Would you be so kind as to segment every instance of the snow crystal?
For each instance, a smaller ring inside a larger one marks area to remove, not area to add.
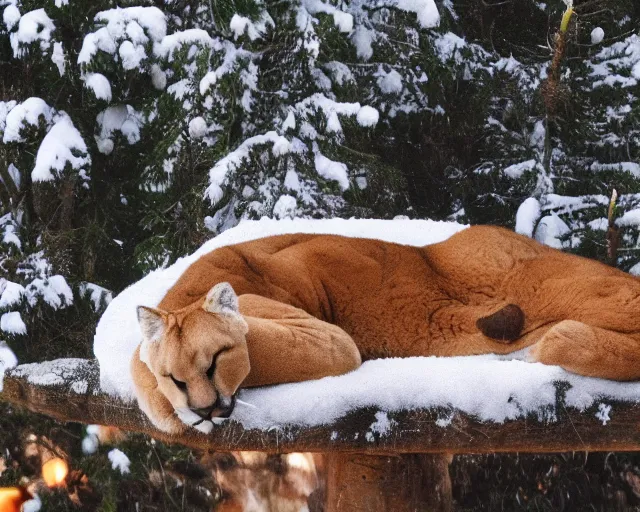
[[[275,218],[279,219],[283,219],[287,218],[292,219],[295,217],[297,205],[297,201],[294,197],[290,195],[284,194],[278,200],[275,204],[273,208],[273,214]]]
[[[20,302],[25,294],[25,288],[19,284],[4,279],[0,279],[0,309],[4,309]]]
[[[358,112],[356,116],[356,120],[360,126],[365,127],[372,127],[376,125],[379,119],[379,114],[378,110],[372,107],[364,105]]]
[[[103,75],[99,73],[89,73],[84,76],[84,82],[85,86],[92,91],[97,99],[103,100],[110,102],[112,98],[112,92],[109,80]]]
[[[598,44],[602,42],[604,38],[605,34],[603,29],[601,27],[597,27],[592,30],[591,35],[591,43],[594,44]]]
[[[19,9],[15,5],[11,4],[4,9],[3,14],[3,21],[6,27],[7,31],[11,31],[14,26],[20,21],[21,15]]]
[[[18,30],[10,34],[10,39],[14,57],[19,59],[22,55],[22,45],[30,44],[40,40],[40,47],[42,51],[48,50],[50,46],[51,33],[55,30],[55,25],[43,8],[31,11],[21,16],[18,23]]]
[[[402,92],[403,88],[401,75],[393,69],[386,73],[381,66],[376,74],[377,78],[377,84],[382,93],[387,94],[398,94]]]
[[[540,217],[541,213],[541,209],[539,201],[535,197],[530,197],[523,202],[517,210],[515,231],[526,236],[533,237],[533,233],[536,223]]]
[[[90,159],[85,142],[68,115],[61,111],[56,117],[53,125],[44,138],[37,152],[35,165],[31,175],[33,182],[51,181],[55,178],[51,170],[62,172],[68,163],[74,169],[78,170],[84,168],[90,164]]]
[[[188,128],[189,134],[192,138],[197,139],[203,138],[206,134],[208,129],[206,121],[201,116],[193,118],[190,122]]]
[[[442,241],[465,227],[461,224],[418,220],[379,220],[359,219],[346,220],[342,219],[310,220],[300,219],[279,221],[264,219],[260,221],[243,221],[235,227],[227,230],[205,244],[194,254],[180,259],[170,267],[152,272],[114,298],[99,321],[94,341],[94,352],[100,364],[101,387],[103,391],[131,400],[133,396],[133,386],[128,368],[131,357],[141,339],[136,313],[137,305],[156,306],[185,270],[201,256],[219,247],[279,234],[294,233],[330,233],[354,237],[379,239],[397,243],[419,246]]]
[[[606,425],[609,420],[610,422],[610,418],[609,414],[612,410],[612,406],[602,403],[600,404],[599,405],[599,409],[595,416],[601,421],[603,425]]]
[[[108,453],[108,457],[112,465],[112,469],[119,470],[121,474],[125,474],[129,473],[130,460],[121,450],[117,449],[113,449]]]
[[[23,321],[19,312],[8,312],[4,313],[0,319],[0,329],[5,332],[10,334],[17,335],[23,335],[27,333],[27,328]]]
[[[389,434],[389,432],[393,426],[396,422],[394,420],[390,420],[386,412],[378,411],[375,415],[376,421],[371,424],[368,431],[365,435],[365,439],[369,442],[375,441],[377,437],[383,437]]]
[[[51,58],[52,62],[57,66],[60,76],[64,76],[66,65],[66,58],[64,52],[63,47],[61,42],[55,42],[53,46],[53,50]]]
[[[54,113],[52,108],[43,100],[37,97],[32,97],[16,105],[6,114],[3,141],[4,143],[13,142],[24,142],[25,140],[19,135],[24,123],[34,126],[38,126],[41,116],[47,124],[51,122]]]
[[[348,168],[344,163],[331,160],[323,155],[318,151],[315,152],[314,161],[315,169],[319,175],[328,180],[333,180],[337,181],[343,191],[349,189]]]

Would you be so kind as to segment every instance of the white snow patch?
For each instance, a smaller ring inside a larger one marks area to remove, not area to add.
[[[132,401],[134,395],[129,368],[130,359],[141,339],[136,313],[137,305],[155,307],[187,268],[202,255],[221,247],[277,234],[298,233],[334,234],[362,238],[379,239],[397,243],[419,246],[442,241],[466,227],[456,223],[438,222],[418,220],[387,220],[351,219],[310,220],[300,219],[279,221],[268,219],[257,221],[243,221],[234,228],[229,229],[206,243],[195,253],[179,260],[167,268],[152,272],[114,298],[99,321],[94,340],[94,352],[100,364],[101,386],[103,391]],[[250,403],[260,403],[246,400]]]
[[[319,151],[315,151],[314,161],[315,169],[319,175],[328,180],[332,180],[337,181],[343,191],[349,189],[348,168],[344,163],[331,160],[323,155]]]
[[[200,94],[204,96],[207,92],[211,86],[215,84],[217,80],[217,76],[215,71],[208,71],[203,78],[199,81],[199,88]]]
[[[120,471],[121,474],[125,474],[129,473],[130,460],[122,451],[116,448],[111,450],[108,454],[108,457],[112,465],[112,469]]]
[[[195,139],[199,139],[203,138],[206,134],[208,129],[207,124],[203,117],[199,116],[192,119],[189,123],[188,129],[191,137]]]
[[[74,169],[79,170],[88,166],[91,162],[85,142],[68,115],[61,111],[56,117],[53,125],[44,138],[37,152],[35,165],[31,175],[33,182],[39,182],[50,181],[54,179],[54,174],[50,171],[55,170],[59,175],[68,164]],[[79,153],[76,157],[74,152]]]
[[[383,437],[389,434],[390,431],[396,422],[388,417],[387,413],[383,411],[378,411],[375,415],[376,421],[371,424],[368,431],[365,433],[365,438],[368,442],[372,442],[376,440],[376,433],[379,437]]]
[[[273,216],[277,219],[293,219],[296,213],[297,203],[296,199],[292,196],[287,194],[283,194],[276,202],[273,208]]]
[[[592,30],[591,35],[591,43],[594,44],[598,44],[602,42],[604,38],[605,34],[603,29],[601,27],[597,27]]]
[[[237,39],[246,33],[250,40],[253,41],[262,37],[262,36],[267,30],[268,25],[274,26],[273,21],[267,12],[263,10],[261,18],[256,22],[253,21],[247,17],[235,13],[230,21],[229,28],[234,34],[234,39]]]
[[[120,131],[127,140],[129,144],[136,144],[140,139],[140,129],[144,122],[143,115],[135,110],[131,105],[115,105],[109,107],[97,115],[97,122],[101,129],[100,134],[96,136],[96,141],[100,152],[104,154],[110,154],[113,149],[114,144],[111,138],[115,131]]]
[[[27,501],[22,504],[22,512],[40,512],[42,505],[42,501],[36,493],[33,498]]]
[[[0,341],[0,393],[3,389],[3,380],[5,371],[16,367],[17,363],[17,358],[13,352],[4,341]]]
[[[84,85],[93,92],[96,98],[110,102],[112,98],[112,92],[109,80],[103,75],[99,73],[88,73],[84,78]]]
[[[601,421],[603,425],[606,425],[609,420],[611,419],[609,415],[612,409],[612,407],[613,406],[602,403],[600,404],[599,405],[599,409],[595,416]]]
[[[13,50],[13,54],[15,58],[21,58],[23,51],[22,45],[31,44],[38,41],[40,42],[40,49],[45,52],[49,49],[51,42],[51,34],[55,29],[55,25],[43,8],[28,12],[20,17],[18,24],[18,30],[10,34],[11,45]]]
[[[539,222],[535,232],[535,239],[544,244],[554,248],[561,249],[563,245],[562,237],[570,233],[570,229],[564,221],[553,211],[551,214],[544,217]]]
[[[533,234],[536,223],[540,217],[541,213],[541,207],[539,201],[533,197],[528,197],[520,206],[516,214],[516,222],[515,231],[526,236],[533,237]]]
[[[385,72],[381,66],[376,74],[377,78],[377,84],[381,92],[385,94],[399,94],[403,91],[402,77],[396,70],[392,69],[388,72]]]
[[[361,107],[356,116],[356,120],[360,126],[365,127],[372,127],[376,125],[379,119],[379,114],[378,110],[370,106],[365,105]]]
[[[25,294],[26,291],[24,287],[18,283],[12,282],[2,278],[0,281],[0,309],[5,309],[20,302]]]
[[[262,135],[258,135],[245,140],[241,145],[222,159],[217,162],[209,172],[210,185],[205,191],[205,197],[209,199],[213,205],[217,204],[223,197],[223,193],[222,186],[225,184],[229,174],[239,168],[248,157],[250,152],[254,146],[267,144],[271,144],[273,155],[277,157],[288,153],[291,149],[291,143],[284,137],[279,135],[273,130]]]
[[[64,53],[63,47],[61,42],[55,42],[53,46],[53,50],[51,58],[52,62],[57,66],[60,76],[64,75],[66,67],[66,57]]]
[[[144,46],[140,45],[134,45],[130,40],[126,40],[121,43],[118,52],[124,69],[127,70],[139,69],[141,62],[147,58],[146,52]]]
[[[16,105],[6,114],[3,139],[3,143],[14,142],[24,142],[25,140],[20,134],[22,128],[25,123],[34,126],[38,126],[41,117],[43,118],[46,124],[50,123],[54,114],[53,110],[43,99],[36,97],[32,97]]]
[[[28,301],[31,306],[35,305],[39,297],[42,297],[44,301],[54,309],[60,309],[68,306],[73,303],[73,294],[65,279],[62,275],[54,275],[46,279],[36,278],[30,283],[26,289],[27,297]]]
[[[23,335],[27,333],[27,329],[25,324],[23,321],[19,312],[8,312],[4,313],[0,319],[0,328],[3,332],[8,333],[14,335]]]
[[[16,5],[10,4],[3,10],[3,21],[7,30],[7,31],[11,31],[14,26],[20,21],[21,15],[19,10]]]
[[[526,171],[530,171],[536,168],[538,164],[535,158],[527,161],[518,163],[507,167],[502,171],[505,175],[513,179],[517,179],[521,178]]]
[[[99,311],[103,305],[108,305],[111,301],[113,297],[111,291],[93,283],[84,282],[79,285],[79,290],[81,295],[89,297],[93,305],[94,311]]]
[[[624,213],[620,218],[616,219],[616,224],[621,227],[626,226],[640,226],[640,209],[634,209]]]
[[[358,58],[367,61],[373,56],[373,43],[375,39],[375,32],[359,24],[352,35],[351,40],[356,48],[356,54]]]

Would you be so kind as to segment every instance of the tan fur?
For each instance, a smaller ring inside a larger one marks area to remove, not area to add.
[[[501,228],[476,225],[441,243],[418,248],[372,240],[320,235],[287,235],[271,237],[222,248],[203,256],[187,270],[158,306],[167,334],[156,345],[159,356],[151,361],[152,372],[134,356],[133,371],[141,406],[159,425],[173,415],[171,404],[200,407],[195,396],[191,405],[169,380],[153,377],[165,372],[199,381],[205,401],[218,393],[235,393],[236,388],[305,380],[344,373],[358,367],[362,359],[425,355],[448,356],[512,352],[535,344],[531,358],[544,363],[557,364],[579,374],[621,380],[640,380],[640,279],[593,261],[563,253]],[[515,305],[525,314],[521,335],[508,342],[484,336],[478,321]],[[202,304],[213,285],[229,282],[239,297],[239,313],[249,327],[245,337],[236,316],[203,312]],[[235,357],[219,364],[211,390],[205,393],[202,376],[212,357],[221,347],[234,347]]]

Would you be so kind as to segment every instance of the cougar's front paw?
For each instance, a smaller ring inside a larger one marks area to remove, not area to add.
[[[179,408],[181,409],[176,409],[176,413],[179,419],[185,424],[203,433],[208,434],[212,431],[213,427],[213,423],[209,420],[204,419],[190,409],[186,408]]]

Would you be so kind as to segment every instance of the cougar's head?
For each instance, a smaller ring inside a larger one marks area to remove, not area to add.
[[[219,283],[211,289],[202,304],[195,304],[174,312],[139,306],[137,311],[143,337],[139,358],[145,362],[157,379],[159,389],[167,398],[181,417],[201,418],[205,420],[217,417],[228,417],[234,409],[236,392],[248,374],[250,368],[245,336],[248,330],[247,324],[239,312],[237,296],[229,283]]]

